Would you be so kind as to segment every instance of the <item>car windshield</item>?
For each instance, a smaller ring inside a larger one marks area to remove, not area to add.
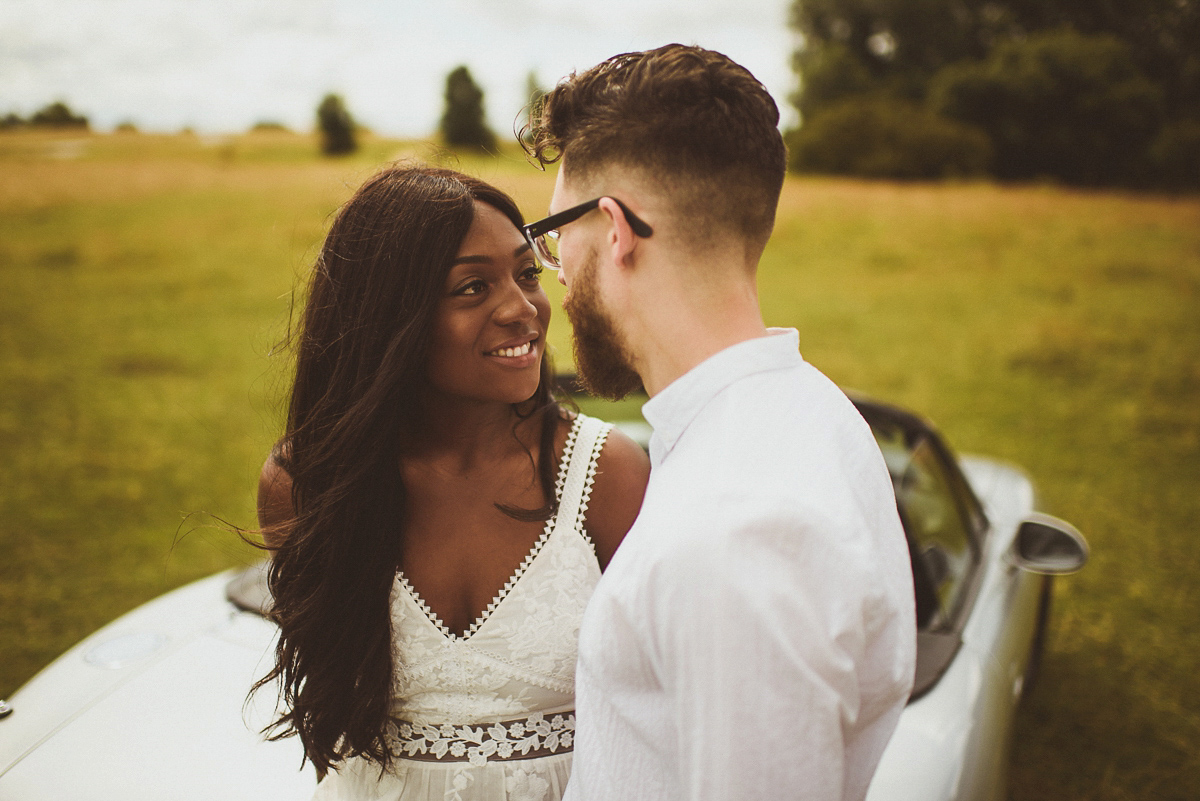
[[[978,557],[978,545],[975,535],[974,503],[963,494],[969,492],[950,456],[929,433],[883,419],[871,419],[871,425],[892,478],[899,512],[908,537],[913,566],[919,629],[929,631],[945,630],[953,626],[965,601],[974,565]]]

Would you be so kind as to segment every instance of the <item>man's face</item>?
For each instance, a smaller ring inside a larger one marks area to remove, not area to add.
[[[600,259],[595,249],[591,249],[576,266],[577,271],[569,292],[563,302],[563,307],[573,326],[573,350],[579,379],[585,390],[594,396],[618,401],[642,387],[641,378],[634,369],[617,325],[605,307],[598,291],[597,273]]]
[[[592,395],[617,401],[642,387],[641,379],[635,370],[617,323],[601,296],[602,252],[593,227],[576,223],[563,227],[559,241],[559,280],[569,289],[563,301],[563,307],[573,326],[573,350],[580,384]],[[556,212],[580,202],[563,179],[563,172],[560,168],[550,211]]]

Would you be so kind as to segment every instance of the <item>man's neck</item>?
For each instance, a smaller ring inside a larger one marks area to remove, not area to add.
[[[644,294],[630,317],[632,323],[626,337],[626,342],[647,393],[652,396],[713,355],[735,344],[766,335],[766,328],[761,316],[754,280],[744,279],[706,287],[664,286]]]

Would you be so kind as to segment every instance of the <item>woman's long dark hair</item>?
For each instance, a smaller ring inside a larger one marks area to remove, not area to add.
[[[425,382],[433,316],[448,270],[473,221],[475,200],[495,207],[519,228],[524,222],[514,202],[498,189],[451,169],[393,165],[368,180],[338,212],[315,264],[296,346],[296,370],[285,433],[275,454],[292,480],[293,518],[272,560],[268,578],[280,631],[275,666],[254,688],[279,680],[284,712],[268,729],[271,739],[299,735],[306,755],[321,772],[355,754],[387,766],[391,759],[385,736],[392,693],[393,671],[390,600],[399,557],[406,500],[399,459],[419,419],[421,390]],[[543,358],[541,381],[534,397],[516,407],[518,416],[543,415],[538,467],[547,507],[531,512],[504,510],[523,519],[547,519],[555,510],[553,440],[557,417],[549,361]]]

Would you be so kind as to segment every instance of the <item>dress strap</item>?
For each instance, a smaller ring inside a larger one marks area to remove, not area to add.
[[[555,528],[567,528],[575,530],[587,539],[583,527],[599,455],[613,424],[581,414],[575,420],[568,438],[566,448],[570,450],[570,460],[565,472],[559,475],[559,506]]]

